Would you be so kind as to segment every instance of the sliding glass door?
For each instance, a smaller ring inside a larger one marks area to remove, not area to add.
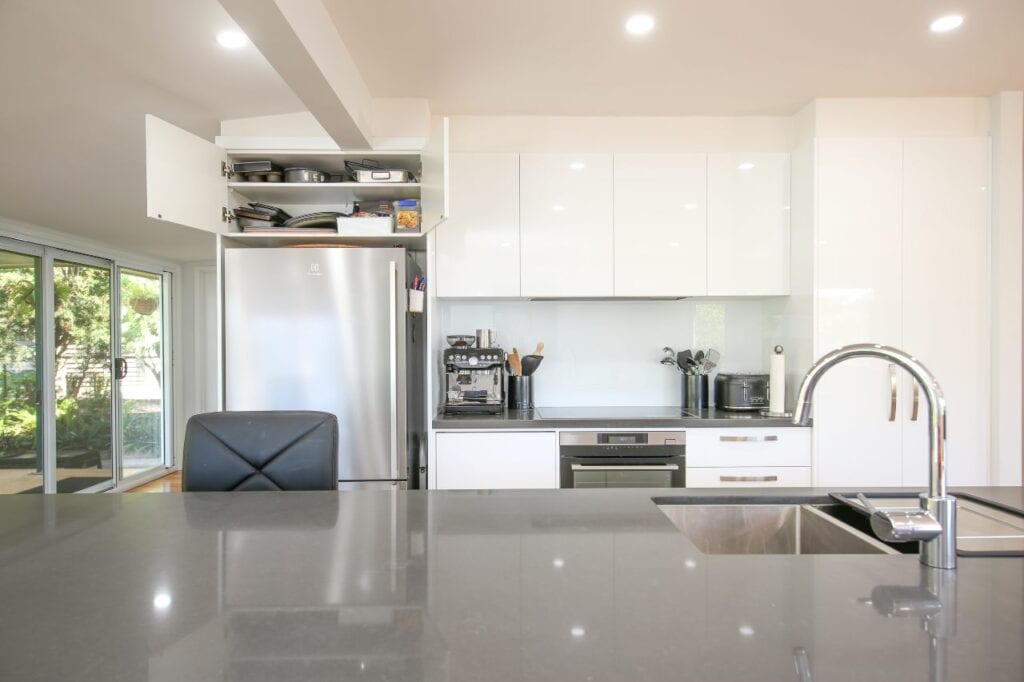
[[[0,493],[101,491],[166,466],[168,397],[165,328],[169,274],[121,267],[110,261],[0,238],[0,487]]]
[[[164,465],[166,409],[165,401],[164,278],[162,274],[122,268],[119,272],[119,358],[115,364],[118,389],[118,430],[121,456],[118,480],[140,475]]]
[[[40,300],[39,295],[42,273],[41,252],[27,253],[0,249],[0,369],[2,373],[0,380],[0,493],[42,492],[44,468],[40,412],[41,378],[40,358],[42,345]]]
[[[112,316],[113,289],[110,262],[66,256],[59,258],[54,258],[52,267],[54,298],[54,375],[56,464],[55,471],[56,492],[72,492],[97,487],[113,486],[113,453]]]

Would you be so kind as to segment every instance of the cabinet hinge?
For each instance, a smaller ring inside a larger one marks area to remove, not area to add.
[[[235,217],[226,207],[222,207],[222,222],[230,223],[234,221]]]
[[[233,166],[226,161],[221,161],[221,172],[222,176],[228,178],[233,174]]]

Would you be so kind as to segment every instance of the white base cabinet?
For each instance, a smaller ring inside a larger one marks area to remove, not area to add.
[[[811,466],[811,428],[797,427],[763,428],[721,429],[711,428],[689,429],[686,433],[686,488],[733,487],[804,487],[812,485]]]
[[[438,432],[435,437],[432,480],[436,489],[554,489],[559,487],[559,456],[556,432]]]

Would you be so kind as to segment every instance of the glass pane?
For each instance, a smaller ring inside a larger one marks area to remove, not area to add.
[[[0,387],[0,493],[43,492],[43,468],[39,412],[40,378],[38,365],[41,337],[39,329],[39,299],[41,266],[38,258],[0,250],[0,361],[2,372]]]
[[[105,482],[112,482],[111,322],[110,318],[111,278],[109,269],[60,260],[54,262],[55,317],[56,423],[56,488],[58,492],[72,492]]]
[[[126,478],[163,465],[163,408],[162,279],[159,275],[122,269],[120,273],[120,290],[121,356],[126,362],[126,375],[120,382],[121,411],[120,416],[122,446],[121,479]]]

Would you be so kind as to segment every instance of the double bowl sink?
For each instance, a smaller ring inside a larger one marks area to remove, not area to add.
[[[836,503],[814,504],[738,504],[726,501],[719,503],[686,503],[668,498],[655,500],[662,512],[705,554],[813,555],[836,554],[873,554],[878,555],[917,554],[919,542],[885,543],[875,537],[870,529],[869,515],[856,498],[836,495]],[[1024,516],[986,504],[978,500],[958,497],[958,554],[965,556],[1024,556]],[[917,498],[881,496],[872,499],[876,507],[888,509],[918,508]]]

